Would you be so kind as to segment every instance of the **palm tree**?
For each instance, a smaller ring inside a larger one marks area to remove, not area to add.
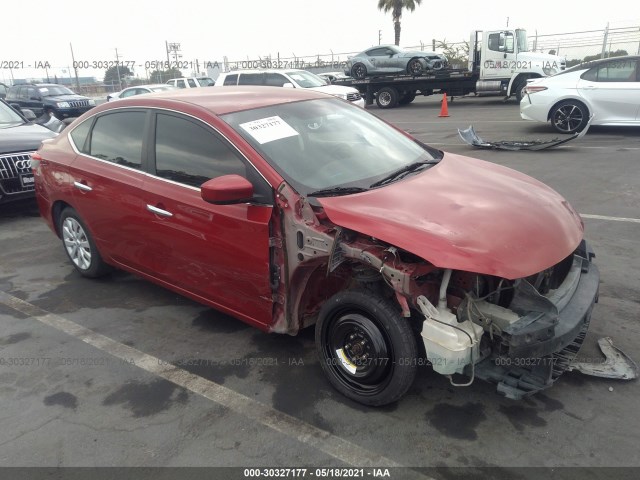
[[[395,45],[399,46],[401,27],[400,21],[403,9],[413,12],[417,6],[421,5],[422,0],[378,0],[378,9],[382,10],[386,13],[391,11],[394,25],[395,37]]]

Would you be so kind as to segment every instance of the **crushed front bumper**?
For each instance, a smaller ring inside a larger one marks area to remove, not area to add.
[[[550,387],[561,374],[567,370],[580,349],[587,332],[593,308],[598,299],[599,283],[599,272],[592,259],[595,255],[588,245],[583,241],[574,254],[572,268],[561,286],[554,292],[546,296],[548,311],[534,311],[525,315],[505,332],[505,339],[501,351],[494,351],[491,355],[475,365],[475,376],[497,384],[497,391],[510,398],[518,399]]]

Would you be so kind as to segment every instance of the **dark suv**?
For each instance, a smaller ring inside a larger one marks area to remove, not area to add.
[[[41,125],[32,123],[0,99],[0,204],[19,199],[34,197],[34,177],[31,167],[31,160],[30,156],[40,145],[43,140],[55,137],[55,133]]]
[[[65,86],[54,84],[23,84],[11,86],[8,91],[5,99],[9,104],[29,109],[33,111],[38,117],[44,113],[55,116],[60,119],[74,117],[78,117],[95,106],[95,101],[86,97],[76,94]]]

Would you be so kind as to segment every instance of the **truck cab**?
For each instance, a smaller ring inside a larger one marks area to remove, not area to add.
[[[555,55],[528,51],[528,46],[526,30],[520,29],[509,30],[505,29],[492,31],[474,31],[471,35],[470,44],[473,54],[469,56],[469,70],[479,72],[479,79],[477,83],[477,93],[494,94],[504,94],[506,98],[515,95],[519,102],[522,97],[522,91],[527,83],[527,79],[548,76],[559,72],[567,68],[565,59]]]

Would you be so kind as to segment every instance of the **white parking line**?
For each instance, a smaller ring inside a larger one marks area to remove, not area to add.
[[[235,391],[167,363],[160,359],[123,344],[55,314],[50,313],[32,304],[4,292],[0,292],[0,303],[5,305],[59,331],[63,332],[117,358],[124,360],[130,364],[132,360],[136,366],[217,403],[237,413],[321,451],[349,465],[361,467],[398,467],[403,466],[390,459],[367,450],[317,427],[267,406]]]
[[[640,223],[640,219],[632,218],[618,217],[604,216],[600,215],[584,214],[580,214],[581,218],[593,219],[613,221],[625,222],[634,223]]]

